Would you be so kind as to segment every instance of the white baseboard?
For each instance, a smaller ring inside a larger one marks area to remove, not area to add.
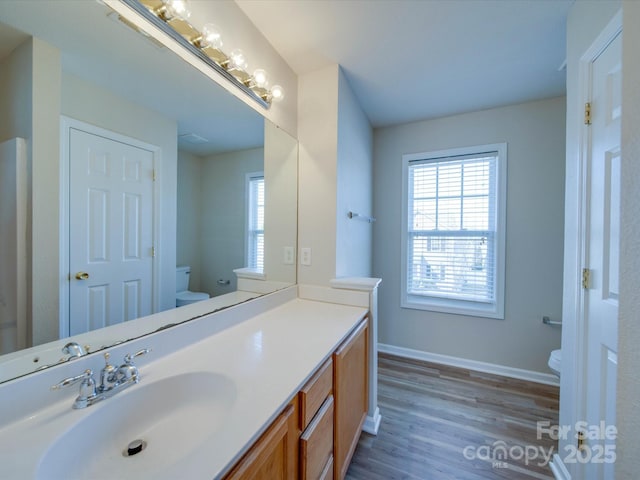
[[[385,344],[378,343],[378,352],[386,353],[407,358],[426,361],[456,367],[513,378],[549,385],[559,386],[559,380],[555,375],[505,366],[434,353],[427,352]]]
[[[381,421],[381,417],[380,412],[377,406],[373,415],[367,415],[362,430],[367,433],[374,435],[377,435]]]
[[[553,460],[549,465],[556,480],[571,480],[571,476],[559,455],[554,453]]]

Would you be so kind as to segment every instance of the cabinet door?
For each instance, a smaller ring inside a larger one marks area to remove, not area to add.
[[[368,407],[368,361],[367,320],[364,320],[334,354],[334,387],[335,409],[334,446],[334,474],[336,480],[341,480],[345,477],[350,461],[358,442]]]
[[[296,465],[295,458],[297,450],[298,433],[295,427],[297,420],[293,415],[296,406],[291,404],[271,425],[267,430],[225,478],[229,480],[249,479],[262,480],[296,480]]]

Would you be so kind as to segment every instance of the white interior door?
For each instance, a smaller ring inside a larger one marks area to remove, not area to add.
[[[606,425],[614,426],[616,421],[615,405],[616,400],[619,272],[620,209],[621,77],[622,73],[621,56],[622,33],[615,37],[592,63],[591,74],[592,93],[591,98],[590,155],[588,159],[588,216],[587,267],[590,273],[589,287],[585,292],[586,355],[585,388],[586,423],[590,426]],[[602,435],[586,434],[587,447],[582,453],[591,456],[591,460],[585,459],[585,479],[614,479],[615,439]]]
[[[153,152],[141,148],[72,127],[69,132],[69,269],[70,273],[69,302],[69,334],[73,335],[122,322],[152,313],[153,287]]]

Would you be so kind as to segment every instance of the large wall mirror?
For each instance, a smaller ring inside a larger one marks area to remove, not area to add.
[[[0,382],[73,358],[78,347],[63,349],[71,340],[89,353],[296,283],[297,187],[297,141],[161,45],[130,27],[100,1],[0,1],[0,316]],[[211,298],[176,308],[179,290],[203,294]],[[127,180],[140,185],[138,190],[121,187]],[[188,286],[181,282],[188,271]],[[161,312],[149,321],[148,314]]]

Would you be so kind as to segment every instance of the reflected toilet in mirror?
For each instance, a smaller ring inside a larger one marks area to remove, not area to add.
[[[193,292],[188,290],[191,271],[191,266],[176,266],[176,307],[179,307],[197,302],[210,298],[209,294],[202,292]]]

